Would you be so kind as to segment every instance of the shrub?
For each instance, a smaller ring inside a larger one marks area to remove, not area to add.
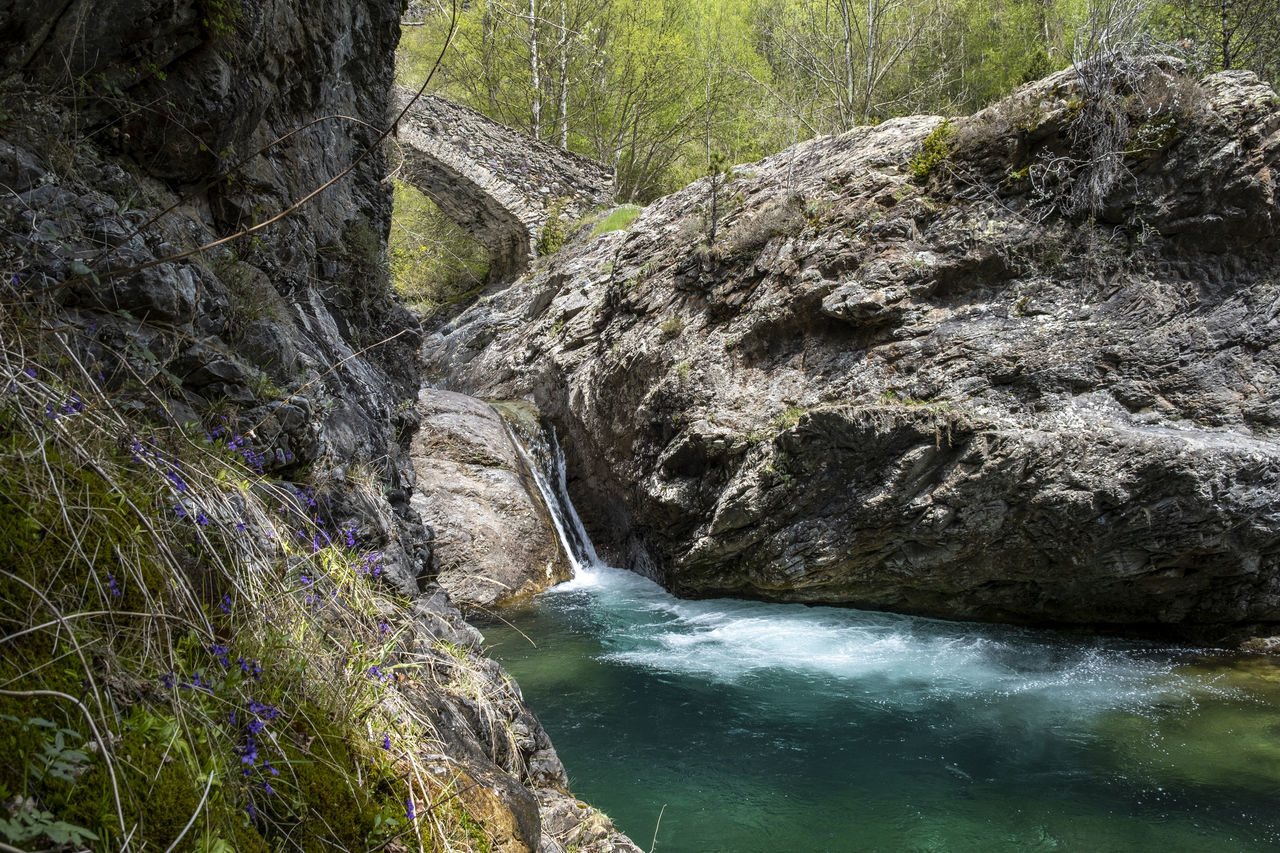
[[[765,203],[753,217],[740,219],[728,231],[723,241],[722,250],[726,255],[743,255],[759,249],[775,236],[799,233],[807,223],[804,198],[799,193],[791,193],[781,198]]]
[[[938,125],[923,142],[921,149],[908,163],[908,168],[913,177],[919,182],[923,182],[929,178],[938,167],[950,157],[952,149],[952,140],[955,135],[955,128],[948,118]]]
[[[562,218],[568,204],[569,198],[558,198],[546,206],[546,220],[541,233],[538,238],[536,249],[538,256],[547,256],[555,253],[563,246],[568,236]]]

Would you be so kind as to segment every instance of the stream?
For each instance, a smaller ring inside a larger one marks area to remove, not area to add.
[[[576,794],[605,811],[641,847],[659,853],[818,851],[1239,851],[1276,849],[1280,841],[1280,669],[1269,659],[1232,656],[1194,649],[840,609],[729,600],[680,601],[647,579],[600,563],[564,492],[562,458],[554,445],[535,454],[542,462],[539,483],[574,559],[575,578],[501,615],[512,624],[480,623],[491,652],[516,679],[556,745]]]

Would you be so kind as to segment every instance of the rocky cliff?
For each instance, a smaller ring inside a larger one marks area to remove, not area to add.
[[[203,843],[253,849],[284,831],[292,849],[327,849],[375,829],[394,851],[406,832],[460,832],[455,848],[536,851],[635,849],[605,818],[569,796],[564,769],[514,684],[479,652],[480,638],[434,583],[433,533],[410,504],[416,478],[408,452],[417,424],[419,327],[388,290],[383,256],[392,206],[380,136],[387,121],[400,0],[68,0],[49,4],[0,3],[0,256],[5,388],[0,426],[6,449],[97,441],[88,425],[25,437],[15,430],[27,398],[46,393],[73,400],[48,419],[84,415],[88,399],[124,437],[103,446],[150,489],[131,497],[131,521],[168,549],[163,531],[175,526],[179,591],[207,596],[196,611],[156,612],[155,625],[183,613],[191,633],[162,651],[214,649],[201,671],[232,673],[210,687],[199,673],[176,687],[172,658],[163,696],[152,689],[155,641],[126,655],[115,627],[93,636],[103,651],[79,683],[73,675],[58,688],[98,697],[94,676],[108,679],[107,754],[136,737],[136,719],[190,715],[206,692],[222,703],[196,741],[193,754],[216,769],[234,747],[233,763],[207,807]],[[101,833],[138,831],[139,844],[176,847],[200,812],[203,775],[184,788],[175,769],[121,782],[141,788],[101,813],[58,810],[59,789],[40,790],[9,814],[24,827],[44,810]],[[234,629],[263,636],[260,623],[296,597],[287,623],[315,627],[323,648],[288,664],[290,639],[239,667],[260,683],[288,669],[316,672],[313,682],[291,680],[271,705],[263,705],[227,661]],[[111,587],[77,625],[96,631],[94,619],[155,578],[109,571],[91,560],[37,580],[78,608],[95,582]],[[397,759],[396,777],[355,793],[344,779],[379,767],[363,744],[370,714],[388,714],[400,735],[429,730]],[[248,786],[259,756],[255,738],[277,713],[277,705],[297,710],[278,740],[287,806],[266,776]],[[375,558],[320,601],[321,573],[343,537]],[[323,689],[363,691],[365,682],[386,685],[384,697],[334,720],[313,705]],[[429,773],[414,783],[443,797],[418,807],[395,792],[408,767]],[[368,646],[411,673],[395,678],[358,666]],[[230,501],[228,519],[196,511],[198,490]],[[5,785],[26,791],[25,762],[5,753]],[[0,493],[0,517],[48,496]],[[30,613],[6,612],[6,626],[49,618],[47,596]],[[243,553],[248,579],[231,580],[218,562]],[[25,564],[8,539],[0,556],[9,579]],[[262,541],[210,550],[212,532]],[[241,602],[240,595],[284,583],[279,599]],[[45,688],[38,666],[5,685]],[[198,488],[191,471],[210,457],[220,466]],[[187,605],[160,592],[132,608]],[[376,790],[391,803],[375,820],[368,799]],[[326,745],[328,766],[306,757],[313,741]],[[235,518],[271,501],[270,512],[249,524]],[[251,696],[254,717],[238,719],[234,704]],[[111,554],[113,546],[88,539],[87,554]],[[337,783],[305,768],[333,768]],[[81,473],[100,492],[100,470]],[[54,341],[61,361],[41,355]],[[368,600],[366,581],[383,591]],[[394,592],[404,606],[386,611]]]
[[[1060,72],[969,118],[902,118],[808,142],[654,202],[631,227],[568,249],[513,286],[496,291],[426,341],[431,377],[445,387],[485,396],[530,398],[556,421],[567,443],[583,518],[614,559],[688,596],[726,595],[841,604],[954,618],[1099,627],[1214,638],[1275,631],[1280,620],[1280,413],[1276,171],[1280,164],[1280,99],[1246,72],[1188,80],[1171,60]]]

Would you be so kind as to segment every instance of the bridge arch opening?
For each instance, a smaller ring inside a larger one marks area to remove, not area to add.
[[[403,160],[398,178],[431,199],[444,213],[485,247],[489,257],[489,280],[511,280],[525,271],[535,254],[536,242],[550,215],[581,216],[596,206],[610,203],[613,197],[612,174],[602,164],[543,143],[502,125],[470,109],[437,96],[427,95],[415,101],[400,123],[397,135]],[[413,91],[401,88],[395,95],[400,110],[413,99]]]

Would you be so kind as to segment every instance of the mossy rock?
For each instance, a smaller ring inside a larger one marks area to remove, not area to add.
[[[125,734],[115,751],[116,780],[121,788],[121,801],[127,825],[138,824],[138,843],[141,849],[165,850],[177,839],[193,814],[200,808],[205,779],[197,779],[185,760],[176,755],[172,744],[152,736],[152,732],[134,728]],[[115,813],[112,779],[100,758],[79,778],[63,804],[61,813],[68,822],[92,828],[104,838],[120,839],[120,831]],[[193,843],[185,836],[176,851],[192,850]]]

